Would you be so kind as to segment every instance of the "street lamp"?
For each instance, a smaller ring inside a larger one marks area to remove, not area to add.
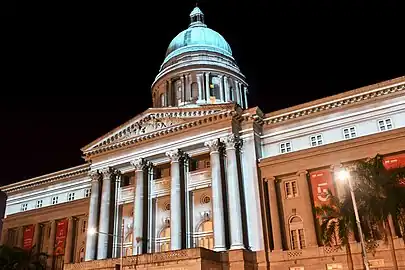
[[[102,234],[114,237],[120,238],[120,244],[121,248],[120,253],[120,270],[124,269],[123,268],[123,250],[124,232],[124,222],[122,225],[122,229],[121,236],[118,236],[113,234],[102,232],[97,231],[96,228],[89,228],[87,232],[88,235],[93,235],[97,233],[98,234]]]
[[[352,201],[355,214],[355,216],[357,227],[359,233],[362,251],[363,263],[365,267],[366,270],[369,270],[369,263],[367,258],[367,254],[362,231],[358,212],[357,206],[354,193],[352,184],[350,174],[346,169],[342,169],[339,173],[339,179],[342,181],[347,181],[349,186]]]

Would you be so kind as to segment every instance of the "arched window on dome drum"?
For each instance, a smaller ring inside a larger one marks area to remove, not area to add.
[[[194,81],[191,85],[191,101],[197,100],[198,98],[198,84],[195,82]]]
[[[234,101],[234,91],[232,85],[229,89],[229,97],[230,101]]]
[[[159,239],[158,237],[157,242],[158,252],[170,251],[170,227],[166,226],[168,227],[163,228],[159,235]]]
[[[305,237],[304,232],[303,222],[301,218],[297,216],[292,216],[294,217],[291,217],[289,222],[290,238],[290,242],[291,248],[292,250],[297,249],[302,249],[306,247]]]

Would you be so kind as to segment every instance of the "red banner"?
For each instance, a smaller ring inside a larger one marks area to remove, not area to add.
[[[324,204],[328,204],[329,199],[328,198],[328,189],[333,194],[331,195],[335,195],[335,191],[333,183],[332,176],[330,169],[325,169],[323,170],[315,171],[310,173],[310,177],[314,202],[315,207],[318,207]]]
[[[29,225],[25,227],[24,226],[23,237],[23,248],[27,250],[31,249],[33,244],[34,233],[35,227],[34,225]]]
[[[405,154],[398,154],[400,155],[387,156],[383,158],[383,163],[384,167],[388,170],[398,168],[405,167]],[[405,186],[405,179],[401,179],[400,181],[400,185],[403,186]]]
[[[68,220],[66,219],[65,219],[57,222],[56,229],[55,249],[54,255],[63,255],[65,251],[65,246],[67,231],[68,224]]]

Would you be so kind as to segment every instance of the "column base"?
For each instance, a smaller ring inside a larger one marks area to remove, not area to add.
[[[242,244],[233,244],[232,246],[231,244],[230,250],[245,249],[244,245]]]
[[[214,251],[217,252],[221,252],[226,251],[226,247],[224,246],[220,246],[218,247],[214,247]]]

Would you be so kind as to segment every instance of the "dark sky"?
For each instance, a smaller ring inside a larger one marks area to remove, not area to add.
[[[3,24],[9,29],[2,36],[9,49],[3,51],[10,61],[2,75],[0,106],[1,142],[1,184],[11,183],[83,163],[80,148],[151,106],[150,86],[163,60],[166,49],[172,38],[187,27],[189,22],[188,15],[195,5],[194,1],[175,1],[95,1],[88,4],[68,2],[36,8],[41,11],[31,19]],[[403,44],[404,23],[403,19],[404,1],[290,1],[238,1],[207,0],[199,1],[208,26],[222,34],[231,46],[235,57],[250,86],[250,105],[258,105],[263,111],[268,112],[392,78],[405,75]]]

